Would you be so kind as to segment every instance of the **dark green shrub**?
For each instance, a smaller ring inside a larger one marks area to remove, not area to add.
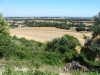
[[[35,70],[34,75],[43,75],[43,72],[38,70]]]
[[[85,27],[78,27],[77,26],[76,31],[86,31]]]
[[[44,63],[51,65],[62,65],[61,57],[59,53],[53,52],[47,52],[43,55],[46,55],[42,58]]]
[[[46,51],[53,52],[55,52],[62,55],[64,58],[65,56],[66,61],[69,60],[75,59],[73,58],[76,57],[74,58],[78,57],[78,54],[75,48],[77,47],[75,46],[80,46],[80,44],[78,40],[72,36],[66,35],[60,38],[55,39],[47,43]],[[69,56],[70,56],[70,57],[69,58]]]

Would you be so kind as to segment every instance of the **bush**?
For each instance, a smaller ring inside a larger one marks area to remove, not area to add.
[[[86,31],[85,27],[78,27],[77,26],[76,31]]]
[[[61,57],[59,53],[53,52],[47,52],[43,55],[46,55],[41,59],[45,59],[43,61],[43,63],[47,64],[55,66],[53,65],[62,65]]]
[[[99,58],[100,56],[100,46],[99,42],[100,44],[100,39],[96,40],[88,40],[85,45],[82,49],[81,51],[81,55],[85,62],[86,64],[87,62],[87,66],[88,65],[93,68],[93,67],[98,66],[100,65],[100,61],[96,62],[98,61],[95,61],[96,56],[98,55]]]
[[[29,71],[29,70],[25,72],[20,70],[18,71],[16,71],[10,68],[6,68],[3,72],[2,75],[58,75],[60,74],[49,71],[45,70],[47,71],[34,70],[36,71]]]
[[[75,47],[79,45],[80,45],[79,41],[75,38],[72,36],[66,35],[60,38],[55,39],[50,42],[47,43],[46,51],[61,52],[59,53],[64,54],[66,52],[70,51],[71,50],[75,50]]]
[[[73,58],[78,56],[78,54],[75,48],[77,47],[75,46],[80,46],[80,44],[78,40],[72,36],[66,35],[64,36],[60,38],[55,39],[47,43],[46,51],[53,52],[55,52],[62,55],[64,57],[66,58],[64,59],[68,59],[65,61],[70,60],[75,59]],[[70,56],[70,57],[69,58],[69,56]]]

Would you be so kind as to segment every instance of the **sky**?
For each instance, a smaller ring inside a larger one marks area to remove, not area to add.
[[[100,0],[0,0],[0,12],[4,15],[2,16],[9,17],[92,17],[100,12]]]

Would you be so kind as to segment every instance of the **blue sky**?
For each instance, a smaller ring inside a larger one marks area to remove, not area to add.
[[[61,16],[59,17],[65,17],[63,16],[68,17],[91,17],[99,13],[97,12],[100,12],[100,0],[0,0],[0,12],[2,12],[5,17],[41,17],[39,16],[43,17],[50,16],[48,17],[53,17],[53,16],[57,17]]]

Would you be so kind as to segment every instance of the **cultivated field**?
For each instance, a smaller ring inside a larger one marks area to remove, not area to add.
[[[49,41],[55,38],[60,37],[66,34],[71,35],[77,38],[78,38],[78,39],[83,46],[85,42],[83,34],[84,35],[85,35],[89,37],[91,37],[91,32],[85,32],[87,33],[83,32],[77,32],[69,30],[58,29],[54,27],[27,27],[25,28],[20,28],[10,29],[10,32],[12,36],[15,35],[20,38],[21,37],[25,37],[25,38],[30,40],[30,39],[38,41],[43,42]]]

